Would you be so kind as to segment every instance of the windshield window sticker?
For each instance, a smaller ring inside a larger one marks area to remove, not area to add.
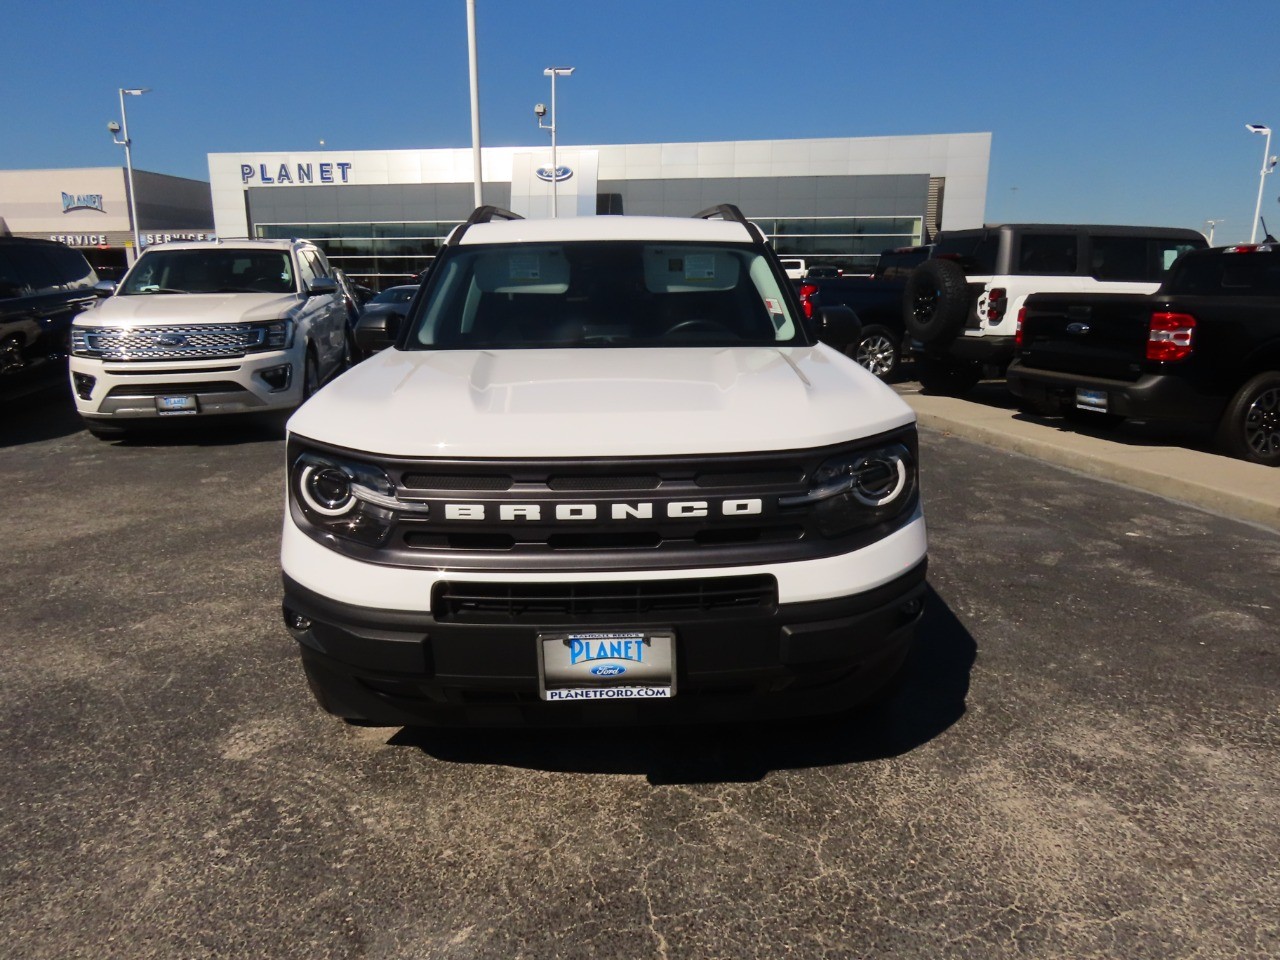
[[[685,281],[702,280],[715,280],[715,254],[687,254],[684,258],[684,277]]]
[[[538,281],[540,277],[540,265],[537,255],[523,254],[517,254],[509,256],[509,279],[516,281]]]

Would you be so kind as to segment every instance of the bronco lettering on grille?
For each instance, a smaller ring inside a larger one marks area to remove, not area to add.
[[[597,521],[606,513],[609,520],[620,521],[653,519],[655,505],[651,502],[602,504],[588,503],[562,503],[553,505],[523,504],[445,503],[443,512],[445,520],[480,521],[495,519],[510,522],[523,521]],[[705,518],[713,515],[726,517],[759,515],[763,513],[763,501],[760,497],[719,501],[673,501],[665,504],[665,517],[675,519],[690,519]]]

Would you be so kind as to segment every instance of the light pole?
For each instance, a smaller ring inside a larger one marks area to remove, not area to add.
[[[1265,181],[1265,176],[1270,173],[1276,164],[1276,158],[1270,157],[1270,142],[1272,130],[1263,124],[1246,124],[1246,129],[1251,132],[1265,135],[1265,144],[1256,205],[1251,228],[1250,243],[1255,243],[1258,222],[1260,217],[1261,204]]]
[[[539,121],[539,128],[549,130],[551,135],[551,178],[553,199],[552,208],[552,218],[556,218],[558,214],[558,175],[556,125],[556,76],[572,76],[575,67],[549,67],[544,70],[544,75],[551,77],[551,120],[550,125],[543,125],[542,118],[546,112],[544,107],[540,104],[534,109]]]
[[[468,43],[472,141],[473,145],[473,179],[474,203],[477,208],[482,205],[482,166],[478,76],[478,61],[476,31],[476,15],[475,0],[467,0]]]
[[[1207,239],[1209,246],[1213,246],[1214,234],[1216,226],[1226,221],[1223,219],[1210,219],[1205,221],[1206,224],[1209,228]]]
[[[139,256],[141,249],[131,157],[131,140],[128,133],[125,95],[140,96],[152,88],[119,88],[123,140],[115,136],[122,130],[113,123],[108,123],[108,129],[112,134],[114,143],[125,148],[130,225],[134,242],[134,261]]]

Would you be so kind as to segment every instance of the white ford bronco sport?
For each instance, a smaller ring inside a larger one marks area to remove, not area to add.
[[[730,205],[688,219],[612,216],[532,221],[486,206],[453,232],[409,310],[397,343],[326,387],[290,418],[287,446],[288,503],[282,538],[285,624],[298,642],[311,690],[330,714],[373,723],[514,725],[676,721],[840,710],[871,696],[899,671],[908,651],[925,595],[926,535],[918,483],[915,414],[889,387],[806,331],[791,286],[762,234]]]
[[[283,240],[239,240],[162,244],[147,249],[108,298],[77,317],[71,331],[70,378],[77,408],[89,431],[102,438],[116,437],[144,422],[159,418],[266,412],[295,409],[327,379],[351,364],[352,344],[345,305],[323,253],[311,242]]]

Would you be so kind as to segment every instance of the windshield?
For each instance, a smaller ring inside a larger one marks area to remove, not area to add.
[[[418,288],[414,286],[400,286],[390,288],[374,296],[370,302],[382,304],[389,303],[401,303],[410,301]]]
[[[188,294],[253,292],[270,293],[295,293],[296,289],[290,254],[286,251],[218,248],[148,250],[129,273],[118,293],[125,295],[180,293]]]
[[[578,344],[597,346],[722,345],[804,343],[799,327],[769,261],[759,249],[745,245],[595,241],[456,247],[433,271],[427,297],[420,301],[405,345],[410,349],[487,349],[559,347]]]

